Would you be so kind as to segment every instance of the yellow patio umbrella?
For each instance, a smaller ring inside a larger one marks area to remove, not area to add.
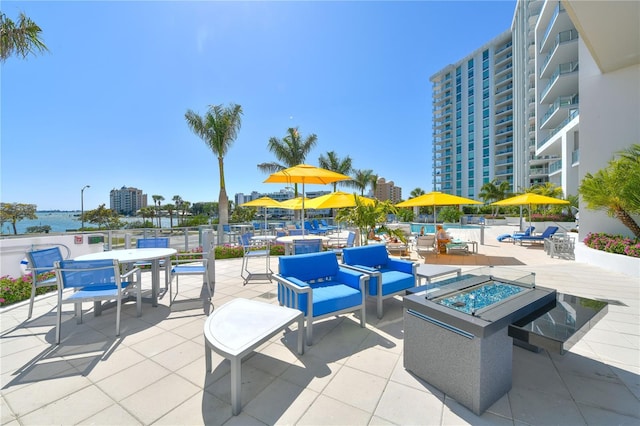
[[[306,203],[312,200],[308,198],[299,197],[295,197],[297,198],[293,198],[280,202],[280,207],[285,209],[294,210],[301,210],[303,206],[303,202]]]
[[[535,193],[529,192],[492,203],[491,205],[498,206],[528,205],[529,209],[529,224],[531,227],[531,205],[548,204],[570,204],[569,200],[564,200],[552,197],[545,196]]]
[[[351,180],[349,176],[338,173],[325,169],[305,164],[299,164],[299,165],[284,169],[270,175],[264,182],[267,183],[278,183],[291,184],[302,183],[302,194],[303,200],[301,208],[302,212],[302,223],[304,223],[305,195],[305,184],[320,184],[322,185],[345,180]]]
[[[267,216],[267,208],[282,208],[281,203],[267,196],[259,198],[239,205],[245,207],[264,207],[265,227],[266,231],[268,227]]]
[[[373,205],[376,200],[352,193],[349,193],[338,191],[332,193],[326,194],[312,199],[306,203],[306,207],[312,209],[324,209],[339,208],[352,207],[356,206],[356,198],[361,203],[367,205]]]
[[[434,191],[399,203],[394,206],[399,207],[408,207],[431,206],[434,208],[434,228],[437,220],[436,210],[436,206],[444,206],[468,204],[482,204],[484,203],[471,199],[457,196],[440,192]]]

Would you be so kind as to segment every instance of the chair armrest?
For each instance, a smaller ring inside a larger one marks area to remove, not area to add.
[[[353,269],[344,267],[340,267],[336,275],[336,281],[342,283],[360,291],[364,293],[364,286],[365,282],[369,279],[369,275],[360,271]]]
[[[289,288],[295,292],[300,294],[305,293],[310,293],[311,289],[308,283],[305,282],[294,277],[285,277],[279,274],[273,274],[272,277],[278,282]]]
[[[128,278],[135,273],[136,274],[136,278],[135,282],[141,282],[141,269],[136,267],[128,271],[120,276],[122,282],[123,281],[127,281],[126,278]]]
[[[387,263],[386,268],[410,274],[414,274],[414,262],[409,261],[400,259],[396,259],[390,258]]]

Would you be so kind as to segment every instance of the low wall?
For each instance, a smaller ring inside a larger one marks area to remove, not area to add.
[[[585,263],[615,272],[633,277],[640,278],[640,258],[610,253],[600,250],[596,250],[586,246],[583,242],[577,242],[575,249],[575,261]]]
[[[20,276],[24,271],[24,265],[21,265],[22,260],[25,259],[27,251],[43,249],[56,246],[60,247],[63,258],[74,258],[80,255],[103,251],[104,234],[87,234],[77,233],[79,234],[52,235],[38,234],[38,236],[18,238],[9,238],[0,240],[0,276],[10,276],[16,278]]]

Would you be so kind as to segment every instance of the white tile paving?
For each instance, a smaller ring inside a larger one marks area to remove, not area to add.
[[[45,295],[37,299],[33,318],[26,320],[26,303],[1,310],[0,368],[1,376],[0,422],[4,425],[57,424],[208,424],[242,425],[287,424],[312,425],[350,424],[357,425],[426,424],[430,425],[487,424],[639,424],[640,418],[640,288],[636,279],[570,260],[549,258],[540,248],[495,242],[495,236],[512,228],[488,227],[478,255],[438,256],[427,261],[461,265],[465,271],[489,260],[536,273],[537,285],[557,288],[560,292],[619,301],[621,305],[610,305],[606,317],[564,356],[514,348],[513,389],[479,417],[437,389],[403,369],[402,299],[386,300],[383,319],[376,319],[374,303],[367,303],[367,327],[361,329],[357,315],[345,315],[314,324],[314,342],[301,357],[295,351],[295,325],[286,333],[274,337],[243,362],[242,414],[231,416],[229,362],[213,353],[213,372],[205,373],[202,328],[205,318],[202,304],[192,298],[200,295],[197,279],[182,278],[177,302],[170,307],[165,294],[157,308],[144,304],[142,318],[136,318],[133,304],[124,308],[121,337],[116,338],[112,309],[95,319],[89,309],[80,326],[70,314],[64,316],[61,346],[54,346],[55,298]],[[274,283],[254,282],[242,286],[239,259],[216,261],[215,307],[239,296],[276,304]],[[277,258],[273,259],[272,269],[277,270]]]

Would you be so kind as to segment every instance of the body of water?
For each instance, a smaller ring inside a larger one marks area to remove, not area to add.
[[[36,226],[43,226],[47,225],[51,227],[51,232],[65,232],[68,230],[76,230],[81,228],[80,211],[66,211],[44,212],[36,212],[37,219],[24,220],[17,222],[16,226],[18,234],[25,234],[28,227]],[[2,227],[1,234],[13,234],[13,225],[5,222]],[[142,218],[132,217],[125,217],[120,219],[124,222],[131,222],[142,221]],[[162,227],[170,227],[170,221],[168,217],[162,217],[161,220]],[[85,221],[85,227],[90,227],[95,225],[90,224]],[[174,218],[173,226],[177,226],[177,222]]]

